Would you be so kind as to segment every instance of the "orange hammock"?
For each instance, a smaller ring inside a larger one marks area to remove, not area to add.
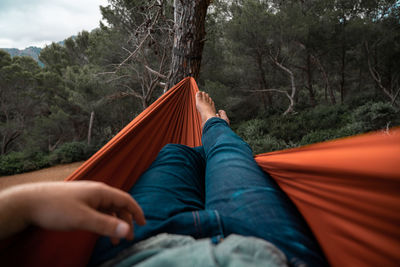
[[[255,158],[258,164],[273,177],[296,205],[308,223],[321,246],[331,266],[396,266],[400,261],[400,128],[386,133],[380,132],[292,149],[258,155]],[[159,150],[167,143],[177,143],[193,146],[201,146],[201,121],[195,107],[195,93],[199,90],[193,78],[186,78],[176,85],[137,117],[109,142],[69,177],[67,181],[84,179],[100,181],[127,191],[155,158]],[[34,228],[26,231],[2,243],[0,247],[0,262],[5,266],[86,266],[95,243],[97,236],[87,232],[62,232],[50,231]]]

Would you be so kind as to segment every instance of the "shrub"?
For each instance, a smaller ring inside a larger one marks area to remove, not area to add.
[[[0,175],[11,175],[24,172],[35,170],[46,167],[50,165],[49,160],[46,154],[39,152],[32,152],[27,151],[23,152],[12,152],[6,155],[0,156]]]
[[[279,150],[285,149],[289,147],[286,143],[285,141],[276,138],[267,134],[267,135],[260,136],[258,139],[246,140],[252,149],[253,150],[253,154],[257,154],[269,152]]]
[[[6,155],[0,156],[0,176],[7,175],[11,175],[35,170],[43,168],[62,163],[68,163],[85,160],[97,151],[101,147],[97,146],[89,146],[85,143],[81,142],[71,142],[69,143],[65,143],[51,153],[49,154],[38,151],[34,151],[12,152]]]
[[[88,156],[88,149],[89,151],[87,144],[83,142],[71,142],[69,143],[65,143],[55,150],[54,151],[50,157],[53,164],[58,163],[69,163],[78,161],[86,159]]]
[[[362,126],[358,123],[350,123],[340,128],[325,129],[323,130],[314,131],[304,136],[300,142],[300,145],[304,145],[316,143],[344,137],[355,135],[363,132],[363,130]]]
[[[267,152],[283,149],[288,147],[287,143],[283,140],[275,137],[268,134],[268,121],[260,119],[254,119],[249,121],[241,123],[238,127],[236,131],[238,135],[242,137],[250,146],[252,149],[254,154],[264,153]]]
[[[21,172],[23,169],[23,160],[24,156],[22,152],[12,152],[8,154],[0,156],[0,175],[12,175],[12,174]]]
[[[259,119],[254,119],[247,121],[243,122],[237,127],[236,131],[238,135],[247,140],[256,139],[257,139],[262,136],[267,132],[267,125],[265,120]]]
[[[359,123],[362,125],[363,131],[367,131],[378,130],[386,127],[387,126],[393,126],[398,123],[399,111],[392,106],[386,102],[369,102],[354,110],[352,114],[353,123]]]
[[[266,119],[267,127],[267,131],[270,135],[283,140],[287,143],[292,142],[298,142],[307,131],[304,127],[301,119],[299,119],[298,114],[291,114],[286,116],[278,115],[272,116]]]
[[[329,106],[321,105],[309,110],[308,110],[299,114],[298,118],[301,122],[303,126],[308,132],[313,131],[325,129],[338,128],[343,127],[349,120],[347,115],[348,113],[348,107],[344,105],[339,105]]]

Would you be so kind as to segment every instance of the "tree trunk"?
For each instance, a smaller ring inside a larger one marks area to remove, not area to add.
[[[263,58],[261,54],[257,54],[256,59],[259,70],[260,80],[261,86],[260,90],[269,88],[268,87],[267,82],[265,78],[265,71],[262,63],[262,58]],[[264,109],[265,111],[267,108],[267,106],[271,106],[272,104],[272,98],[270,92],[264,92],[262,91],[260,92],[263,103]],[[267,95],[267,104],[266,106],[266,103],[264,93],[268,94]]]
[[[327,92],[329,92],[331,102],[334,106],[336,103],[336,101],[335,96],[333,90],[330,85],[329,78],[327,72],[326,72],[324,67],[318,58],[319,57],[313,56],[316,63],[322,75],[325,82],[325,98],[327,101]]]
[[[12,133],[8,137],[6,133],[3,137],[1,149],[1,155],[3,155],[7,153],[8,146],[16,139],[21,135],[21,132],[17,131],[15,131]]]
[[[174,40],[171,65],[171,72],[167,83],[169,88],[187,76],[197,78],[200,70],[202,55],[205,39],[205,19],[210,0],[174,0]]]
[[[342,105],[344,103],[345,91],[345,84],[346,58],[346,36],[345,34],[346,20],[347,19],[343,18],[342,35],[341,57],[341,74],[340,89],[341,101]]]
[[[345,53],[346,53],[344,45],[343,45],[342,49],[341,64],[341,74],[340,89],[341,101],[342,105],[344,103],[345,89]]]
[[[295,98],[296,96],[296,88],[294,75],[293,71],[286,67],[280,63],[279,63],[277,59],[273,59],[273,61],[275,64],[289,75],[291,86],[291,94],[290,94],[285,91],[284,91],[288,98],[289,98],[290,102],[289,106],[283,115],[286,115],[294,111],[294,107],[296,102]],[[272,89],[268,91],[278,91],[276,92],[283,91],[279,90]]]
[[[94,115],[95,117],[95,112],[93,111],[91,111],[89,124],[88,133],[88,145],[92,144],[91,143],[92,131],[93,125]]]
[[[396,105],[396,100],[400,92],[400,87],[395,94],[392,88],[387,88],[383,85],[381,76],[374,66],[373,67],[371,61],[370,57],[369,52],[368,42],[365,42],[365,46],[367,54],[367,58],[368,66],[370,73],[371,76],[375,82],[378,88],[382,90],[382,91],[386,96],[390,98],[391,102],[392,105]]]
[[[313,73],[311,61],[311,56],[308,52],[307,55],[307,82],[308,86],[307,87],[309,91],[310,103],[312,107],[316,106],[315,93],[312,85],[313,79]]]

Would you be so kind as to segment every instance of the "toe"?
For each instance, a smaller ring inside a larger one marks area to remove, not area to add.
[[[220,118],[224,119],[229,125],[230,123],[230,121],[225,111],[223,110],[219,110],[218,113]]]

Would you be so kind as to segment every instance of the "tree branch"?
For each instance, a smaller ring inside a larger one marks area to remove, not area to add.
[[[371,76],[381,90],[391,99],[392,103],[396,102],[395,101],[395,99],[392,93],[389,92],[382,84],[381,78],[379,74],[376,69],[372,66],[370,58],[370,55],[368,43],[366,40],[364,43],[366,49],[367,55],[367,60],[369,69]],[[397,94],[396,92],[396,96],[397,98]]]
[[[289,106],[283,114],[283,115],[287,115],[288,113],[293,112],[293,108],[295,103],[293,98],[288,92],[284,90],[274,89],[261,89],[259,90],[248,90],[251,92],[276,92],[281,93],[286,95],[290,102]]]
[[[167,80],[167,76],[164,75],[150,68],[149,66],[145,65],[145,68],[151,73],[159,77],[160,78],[165,80],[166,78]]]

